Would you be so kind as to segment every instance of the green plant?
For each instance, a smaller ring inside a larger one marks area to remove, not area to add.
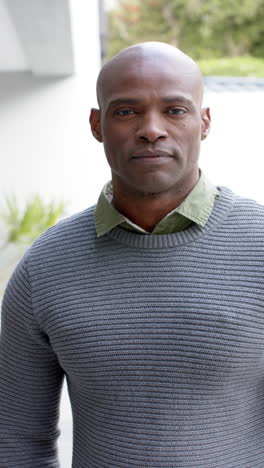
[[[211,59],[205,59],[197,61],[203,75],[234,76],[247,77],[264,78],[264,60],[256,57],[246,56],[242,56],[240,57],[227,57]]]
[[[263,77],[264,55],[264,0],[241,0],[238,5],[237,0],[143,0],[117,0],[114,8],[108,12],[108,35],[107,54],[109,58],[122,49],[135,43],[152,40],[166,42],[178,47],[197,61],[203,61],[204,70],[209,70],[208,74],[217,74],[226,75]],[[225,58],[230,59],[231,63],[225,64],[210,63],[214,59],[224,60]],[[254,58],[259,59],[254,62]]]
[[[61,216],[65,213],[65,204],[63,201],[57,202],[53,201],[46,203],[37,195],[33,196],[26,204],[23,210],[19,207],[17,199],[14,194],[5,198],[3,207],[0,210],[0,214],[1,232],[4,233],[3,237],[0,241],[0,263],[0,299],[3,292],[7,280],[19,259],[26,249],[39,235],[58,221]]]
[[[63,214],[65,210],[65,203],[61,201],[57,203],[52,201],[46,205],[39,195],[35,195],[32,199],[28,201],[23,212],[20,211],[17,199],[14,194],[5,198],[5,206],[0,215],[0,219],[3,222],[6,233],[5,244],[13,243],[17,245],[26,246],[30,245],[36,237],[37,237],[48,228],[52,226]]]

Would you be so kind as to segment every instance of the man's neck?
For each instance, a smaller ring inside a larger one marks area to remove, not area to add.
[[[176,193],[167,192],[155,194],[137,194],[128,192],[116,195],[115,188],[113,185],[113,204],[117,210],[135,224],[147,231],[152,232],[156,225],[168,214],[179,206],[187,196],[198,181],[198,180],[189,187],[183,188],[180,190],[174,192]]]

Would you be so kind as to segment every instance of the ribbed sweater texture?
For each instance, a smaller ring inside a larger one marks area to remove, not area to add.
[[[229,189],[222,188],[206,227],[194,225],[184,231],[167,235],[143,235],[117,227],[101,238],[96,238],[92,208],[59,223],[44,233],[32,246],[19,264],[9,282],[3,301],[0,359],[0,468],[53,468],[59,466],[56,450],[57,428],[62,380],[66,374],[73,415],[73,468],[264,468],[264,208],[253,201],[235,196]]]

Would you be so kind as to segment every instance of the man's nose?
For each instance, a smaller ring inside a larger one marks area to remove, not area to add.
[[[163,121],[162,116],[153,113],[144,115],[139,123],[139,127],[137,131],[137,139],[147,141],[152,143],[159,139],[167,138],[168,134],[164,126],[165,122]]]

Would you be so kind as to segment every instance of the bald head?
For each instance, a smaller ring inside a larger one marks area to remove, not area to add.
[[[175,47],[165,43],[159,42],[146,42],[131,46],[123,50],[107,62],[102,68],[99,74],[97,82],[97,98],[100,109],[104,108],[105,101],[110,92],[111,94],[112,85],[115,85],[118,79],[126,73],[128,69],[135,69],[139,74],[143,65],[149,65],[150,69],[157,67],[161,68],[163,65],[170,66],[173,70],[176,77],[182,77],[188,80],[196,95],[200,105],[201,105],[203,94],[203,82],[201,73],[196,63],[191,58]]]

